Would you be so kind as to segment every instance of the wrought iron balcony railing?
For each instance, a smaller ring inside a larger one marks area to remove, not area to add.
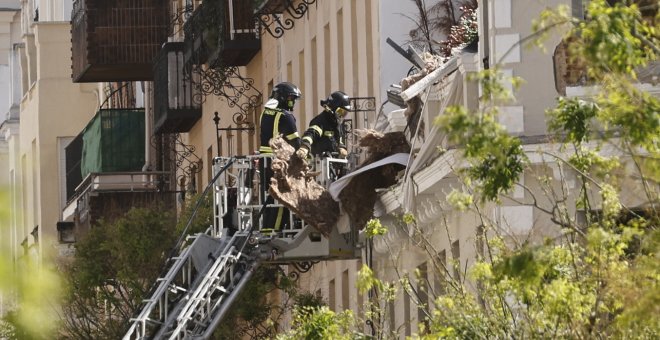
[[[188,132],[202,115],[201,106],[202,100],[200,91],[198,86],[194,86],[194,75],[186,75],[184,67],[184,42],[165,43],[154,64],[154,123],[153,128],[155,133],[171,133]]]
[[[257,0],[254,15],[258,22],[263,34],[267,33],[276,38],[282,37],[286,31],[292,29],[295,24],[295,20],[303,18],[307,12],[310,6],[316,2],[316,0]]]
[[[73,5],[71,30],[72,36],[72,77],[74,82],[135,81],[152,79],[153,73],[152,63],[162,44],[167,39],[169,22],[169,0],[75,0]]]
[[[246,66],[260,49],[260,39],[253,15],[253,1],[231,0],[207,0],[198,6],[184,25],[184,29],[186,48],[186,64],[191,65],[207,64],[211,68],[238,66]]]

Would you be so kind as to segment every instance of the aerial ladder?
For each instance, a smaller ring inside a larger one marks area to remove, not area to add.
[[[211,335],[260,264],[289,264],[301,262],[359,258],[361,248],[357,232],[353,227],[346,233],[340,233],[336,226],[327,238],[291,213],[289,227],[275,231],[262,228],[264,207],[282,207],[276,200],[274,204],[265,204],[267,192],[260,180],[259,164],[264,164],[268,155],[253,155],[240,157],[219,157],[214,159],[213,170],[214,176],[208,188],[213,189],[214,222],[205,232],[187,237],[186,246],[178,255],[171,258],[167,272],[158,279],[149,296],[142,304],[138,314],[130,322],[130,327],[122,339],[208,339]],[[348,170],[348,162],[344,159],[325,157],[315,159],[318,183],[327,187],[343,173]]]

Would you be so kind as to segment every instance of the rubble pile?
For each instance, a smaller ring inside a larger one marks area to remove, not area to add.
[[[315,174],[311,174],[309,166],[306,161],[295,156],[295,150],[281,136],[273,139],[269,143],[273,151],[272,169],[274,174],[271,180],[269,191],[277,200],[288,208],[295,214],[327,237],[339,218],[339,205],[325,189],[315,181]]]
[[[335,201],[327,190],[315,181],[316,174],[311,172],[307,162],[295,156],[295,150],[280,136],[269,141],[274,154],[272,165],[273,175],[269,190],[274,197],[294,213],[327,237],[339,219],[340,211],[339,203]],[[399,164],[389,164],[363,172],[352,179],[339,195],[342,208],[348,215],[353,226],[363,228],[367,221],[372,218],[374,205],[377,199],[376,188],[386,188],[397,183],[397,174],[406,167]],[[366,149],[367,158],[360,164],[359,168],[363,167],[397,153],[410,153],[410,147],[403,132],[382,133],[372,130],[355,130],[360,146]]]
[[[397,183],[397,174],[406,167],[396,164],[391,164],[372,169],[356,176],[343,190],[339,196],[343,209],[349,215],[352,225],[363,228],[368,220],[373,217],[374,205],[377,199],[376,188],[387,188]],[[397,153],[410,153],[410,146],[405,136],[402,132],[381,133],[374,130],[355,130],[354,132],[358,137],[360,146],[366,149],[367,157],[358,168],[365,166]]]
[[[416,83],[438,68],[441,64],[441,61],[436,57],[426,52],[422,57],[424,61],[424,67],[416,73],[401,80],[400,84],[402,91],[406,90],[412,85]],[[407,122],[408,127],[414,130],[420,118],[419,112],[422,106],[422,99],[418,96],[406,101],[406,108],[404,112]]]

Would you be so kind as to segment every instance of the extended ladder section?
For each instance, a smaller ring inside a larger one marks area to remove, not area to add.
[[[249,238],[248,233],[235,233],[234,235],[215,239],[205,234],[199,234],[193,237],[193,242],[174,261],[166,276],[160,279],[150,299],[146,300],[138,317],[134,319],[124,339],[178,339],[207,338],[229,307],[251,276],[259,262],[249,254],[254,247],[248,244]]]
[[[352,259],[359,256],[357,233],[352,227],[349,232],[341,233],[334,227],[328,239],[291,213],[289,225],[280,230],[267,230],[262,228],[263,208],[283,207],[278,203],[265,204],[266,193],[259,169],[267,161],[265,156],[248,156],[239,159],[219,158],[214,159],[214,173],[218,179],[214,185],[214,224],[205,233],[188,237],[188,245],[179,256],[171,259],[169,269],[164,277],[159,278],[148,299],[144,301],[139,314],[131,321],[131,325],[123,339],[206,339],[210,336],[250,278],[260,263],[285,263],[339,259]],[[331,158],[317,160],[316,167],[319,172],[318,183],[328,186],[341,172],[346,170],[346,161]],[[220,169],[225,169],[232,165],[225,173],[219,174]]]

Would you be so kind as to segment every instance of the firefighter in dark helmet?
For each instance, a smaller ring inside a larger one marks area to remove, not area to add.
[[[260,118],[260,146],[259,150],[260,154],[272,154],[272,150],[269,145],[269,140],[280,135],[292,146],[297,150],[300,145],[300,138],[297,130],[295,117],[293,116],[292,111],[297,100],[303,95],[296,85],[288,82],[283,82],[276,85],[272,91],[271,97],[267,102]],[[263,222],[263,229],[279,230],[283,227],[290,225],[289,212],[286,208],[266,208],[264,211]],[[274,198],[268,194],[268,189],[273,173],[271,167],[271,159],[266,157],[260,166],[261,174],[261,182],[263,190],[263,194],[267,201],[267,204],[274,204]]]
[[[343,139],[342,125],[342,121],[347,114],[351,109],[348,95],[341,91],[335,91],[326,99],[321,101],[321,105],[324,110],[311,120],[309,128],[305,132],[302,138],[302,143],[296,154],[302,159],[306,158],[309,153],[315,156],[327,153],[337,153],[340,158],[346,158],[347,154],[345,143]]]

